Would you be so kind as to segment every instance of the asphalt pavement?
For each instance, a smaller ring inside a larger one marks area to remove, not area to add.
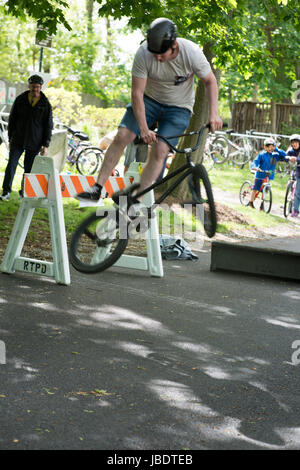
[[[71,286],[63,286],[50,279],[22,273],[0,275],[0,345],[5,346],[5,355],[0,362],[0,449],[47,449],[154,450],[284,450],[300,448],[300,283],[295,281],[230,272],[210,272],[210,245],[200,250],[198,261],[183,260],[164,261],[164,278],[152,278],[148,273],[122,268],[112,268],[96,275],[83,275],[71,268]]]

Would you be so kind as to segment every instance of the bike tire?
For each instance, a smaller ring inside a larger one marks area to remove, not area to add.
[[[193,170],[193,173],[189,176],[188,181],[190,191],[192,196],[193,202],[195,206],[199,204],[201,205],[203,210],[200,211],[200,219],[203,226],[205,232],[210,239],[215,235],[217,226],[217,218],[216,211],[212,189],[210,181],[208,175],[207,171],[202,164],[197,164]],[[201,182],[203,183],[201,186]]]
[[[227,161],[229,153],[229,147],[227,139],[222,136],[218,136],[212,140],[209,144],[209,148],[208,149],[211,156],[216,164],[222,164],[226,161]]]
[[[250,149],[247,157],[247,152],[245,149],[245,143],[243,138],[239,137],[238,137],[233,140],[234,144],[241,148],[239,149],[241,150],[237,150],[233,147],[232,153],[231,151],[230,154],[230,158],[232,158],[233,163],[238,166],[242,168],[243,168],[245,164],[249,162],[251,158],[251,156]]]
[[[247,180],[242,183],[239,193],[239,198],[242,205],[247,206],[250,200],[250,197],[252,189],[252,184],[250,180]]]
[[[272,205],[272,191],[270,186],[269,185],[265,185],[263,188],[262,193],[262,199],[263,209],[265,213],[270,213]]]
[[[119,210],[115,211],[107,211],[100,215],[94,213],[88,216],[77,228],[72,235],[69,249],[70,261],[73,267],[78,271],[88,274],[92,274],[103,271],[113,265],[122,255],[128,243],[127,228],[127,222],[125,217],[121,216]],[[120,238],[120,224],[127,232],[122,234],[125,238]]]
[[[284,215],[286,218],[292,213],[293,205],[292,195],[293,187],[293,183],[294,182],[290,181],[287,186],[285,195],[284,210]]]
[[[214,166],[215,161],[208,150],[206,150],[205,152],[204,150],[202,164],[203,164],[207,171],[208,173]]]
[[[91,147],[87,147],[80,151],[76,163],[76,167],[80,174],[86,176],[95,174],[98,171],[99,167],[103,160],[103,151],[98,148],[99,147],[95,147],[89,146]]]

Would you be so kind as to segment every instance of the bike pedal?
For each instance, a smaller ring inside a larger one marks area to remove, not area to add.
[[[119,198],[122,196],[126,196],[128,199],[128,206],[130,206],[134,204],[139,202],[132,196],[132,192],[137,189],[140,185],[137,183],[134,184],[124,189],[114,193],[112,196],[112,200],[117,204],[119,204]]]

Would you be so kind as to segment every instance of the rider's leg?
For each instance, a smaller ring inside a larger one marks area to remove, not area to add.
[[[156,181],[160,174],[164,163],[165,157],[169,149],[166,143],[162,141],[160,141],[152,145],[151,151],[141,175],[140,182],[140,186],[139,191],[141,191],[152,184],[155,180]]]
[[[97,182],[87,191],[77,194],[76,198],[80,200],[87,201],[99,201],[101,195],[102,189],[118,162],[126,146],[134,140],[136,134],[128,129],[123,127],[119,127],[118,131],[113,141],[110,145],[106,152],[104,160],[98,175]]]
[[[123,152],[126,146],[132,142],[136,136],[133,132],[126,128],[120,127],[114,139],[106,151],[104,160],[98,175],[97,182],[99,185],[103,186],[111,174],[112,171],[118,163]]]

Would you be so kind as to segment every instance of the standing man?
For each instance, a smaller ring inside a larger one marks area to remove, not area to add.
[[[8,127],[8,136],[10,145],[9,160],[5,172],[3,183],[3,192],[0,200],[4,201],[9,200],[17,165],[22,154],[25,150],[24,163],[24,173],[30,173],[35,157],[39,152],[46,156],[49,145],[53,126],[52,117],[52,108],[47,98],[42,91],[43,79],[37,75],[32,75],[28,80],[29,90],[19,95],[16,99],[13,105],[9,116]],[[22,188],[19,192],[20,197],[22,197]]]
[[[146,144],[153,144],[151,152],[141,176],[140,189],[144,189],[159,177],[167,154],[169,149],[166,143],[157,139],[156,133],[150,129],[154,123],[158,122],[158,133],[166,137],[183,133],[188,126],[194,103],[194,74],[204,82],[209,104],[209,119],[212,131],[220,129],[222,125],[222,121],[218,114],[218,89],[216,80],[209,63],[200,48],[194,42],[181,38],[177,38],[176,25],[170,20],[166,18],[158,18],[152,22],[148,30],[147,39],[139,48],[135,56],[132,71],[132,84],[131,101],[121,122],[116,136],[107,151],[95,185],[88,192],[84,192],[77,195],[77,199],[96,201],[100,198],[102,188],[122,155],[124,148],[128,145],[139,135]],[[172,139],[171,143],[176,146],[178,139]]]

